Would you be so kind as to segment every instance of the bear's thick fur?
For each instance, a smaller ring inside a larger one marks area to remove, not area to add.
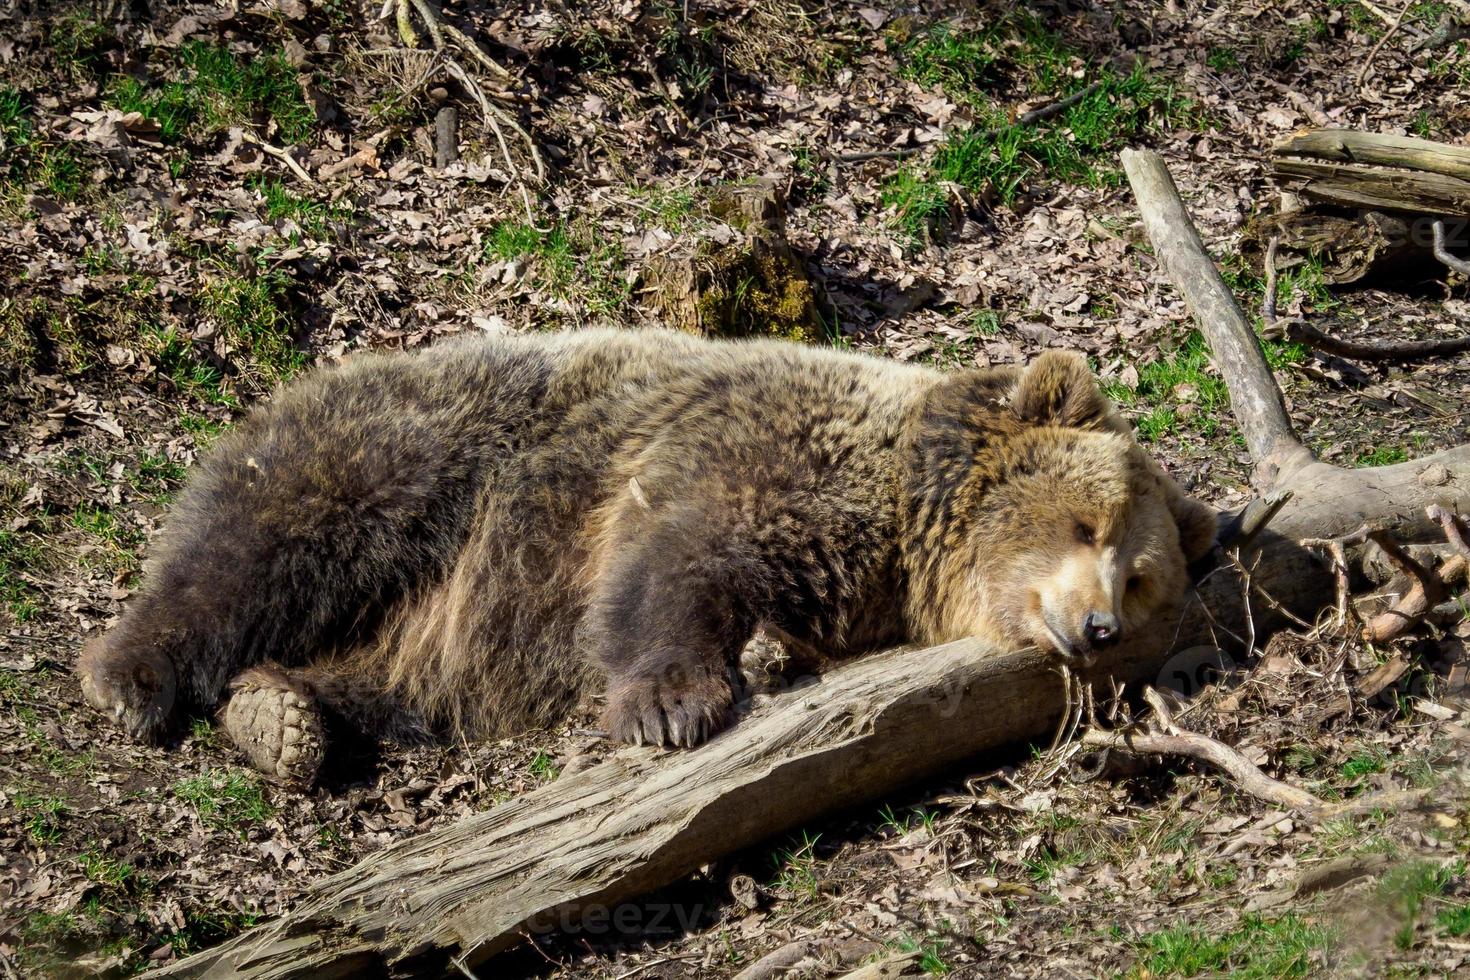
[[[231,689],[255,707],[224,712],[225,724],[263,769],[282,737],[263,704],[285,703],[296,713],[300,764],[281,762],[279,777],[310,780],[321,755],[314,705],[376,733],[453,728],[494,735],[554,721],[605,681],[604,727],[618,740],[694,745],[725,723],[738,651],[761,626],[819,662],[905,641],[926,644],[972,635],[1084,657],[1160,616],[1184,591],[1186,563],[1211,548],[1216,515],[1185,495],[1135,443],[1076,354],[1046,352],[1028,368],[946,372],[780,342],[710,342],[670,333],[594,330],[554,335],[461,338],[418,353],[359,356],[290,385],[217,444],[174,505],[139,592],[111,632],[87,645],[79,668],[85,696],[140,737],[158,738],[182,708],[213,709]]]

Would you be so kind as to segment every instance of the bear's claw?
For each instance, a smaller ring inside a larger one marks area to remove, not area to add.
[[[276,782],[303,788],[311,786],[318,776],[325,752],[326,740],[321,712],[310,693],[270,670],[257,668],[242,674],[231,683],[233,693],[220,715],[221,725],[240,750],[246,754],[254,767]]]
[[[689,677],[646,675],[624,682],[609,692],[609,701],[602,714],[602,726],[612,739],[632,744],[690,748],[703,742],[728,724],[733,695],[727,677],[700,672]]]

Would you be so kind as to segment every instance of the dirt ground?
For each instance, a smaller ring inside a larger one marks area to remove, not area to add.
[[[308,795],[262,783],[203,717],[167,748],[136,745],[85,708],[71,672],[79,647],[118,613],[192,460],[271,388],[309,364],[459,333],[659,324],[670,309],[658,269],[741,238],[720,201],[755,178],[770,180],[783,198],[786,237],[812,293],[790,292],[757,262],[709,321],[952,368],[1021,362],[1046,347],[1083,349],[1158,457],[1197,494],[1224,507],[1247,500],[1249,460],[1206,352],[1147,246],[1116,158],[1122,146],[1152,146],[1166,157],[1206,241],[1248,310],[1259,309],[1264,285],[1250,221],[1282,203],[1265,161],[1270,144],[1304,125],[1332,125],[1470,144],[1470,14],[1463,3],[1282,2],[934,3],[756,0],[447,3],[443,17],[476,37],[509,76],[466,61],[500,131],[430,49],[408,50],[377,5],[350,0],[213,3],[18,4],[0,12],[0,976],[122,975],[184,956],[290,907],[311,883],[386,845],[541,786],[590,746],[583,719],[496,743],[394,747],[347,761]],[[912,974],[967,976],[1446,976],[1470,969],[1470,792],[1462,775],[1470,735],[1452,679],[1470,633],[1465,621],[1373,650],[1333,622],[1277,637],[1228,684],[1195,700],[1179,721],[1233,745],[1270,774],[1337,802],[1397,790],[1399,800],[1314,826],[1287,819],[1209,770],[1175,759],[1129,775],[1082,781],[1068,746],[992,759],[715,864],[650,902],[637,930],[538,935],[493,974],[599,978],[733,976],[783,945],[805,943],[791,976],[837,976],[879,957]],[[1266,344],[1298,429],[1324,460],[1346,466],[1394,463],[1470,439],[1470,354],[1386,366]],[[1283,273],[1281,310],[1335,333],[1373,341],[1470,335],[1467,283],[1431,261],[1344,286],[1311,254]],[[434,119],[442,104],[459,107],[459,161],[434,166]],[[1383,662],[1409,664],[1397,682],[1369,699],[1349,693]],[[1096,84],[1070,111],[1031,125],[1013,119]]]

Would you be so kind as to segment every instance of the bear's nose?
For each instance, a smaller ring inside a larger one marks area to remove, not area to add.
[[[1108,612],[1092,611],[1087,614],[1083,627],[1083,633],[1089,645],[1094,649],[1101,649],[1115,644],[1121,637],[1121,627],[1117,617]]]

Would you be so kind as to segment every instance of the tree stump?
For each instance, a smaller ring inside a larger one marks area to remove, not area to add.
[[[667,250],[649,258],[644,271],[645,290],[670,327],[702,335],[727,337],[768,336],[808,342],[820,339],[824,332],[814,290],[803,264],[786,241],[783,197],[773,182],[714,188],[696,206],[694,228],[676,238]]]

